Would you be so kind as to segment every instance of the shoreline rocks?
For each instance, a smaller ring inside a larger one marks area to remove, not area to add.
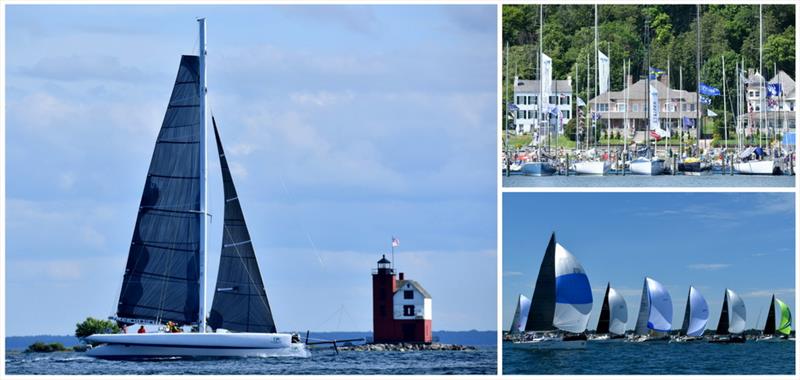
[[[339,350],[346,351],[375,351],[379,352],[388,351],[400,352],[411,351],[473,351],[478,350],[473,346],[451,344],[433,343],[429,344],[409,343],[399,343],[395,344],[383,343],[373,343],[369,344],[339,347]]]

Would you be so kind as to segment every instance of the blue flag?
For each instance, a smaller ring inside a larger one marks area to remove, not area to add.
[[[684,129],[688,129],[688,127],[690,127],[694,126],[694,119],[689,119],[688,117],[684,116],[683,119],[683,123]]]
[[[649,67],[649,71],[650,79],[654,79],[658,78],[656,77],[665,73],[664,70],[652,67]]]
[[[703,104],[710,105],[712,101],[711,102],[711,98],[701,95],[700,96],[700,102]]]
[[[701,94],[709,96],[718,96],[721,94],[720,93],[719,89],[709,86],[704,83],[700,83],[699,91]],[[709,104],[711,103],[706,103]]]
[[[597,120],[601,118],[601,114],[598,112],[592,112],[592,120]]]
[[[767,91],[767,96],[772,97],[776,97],[781,95],[782,93],[782,88],[780,83],[767,83],[766,87]]]
[[[507,108],[510,112],[511,111],[515,112],[519,110],[518,106],[516,104],[508,102]]]

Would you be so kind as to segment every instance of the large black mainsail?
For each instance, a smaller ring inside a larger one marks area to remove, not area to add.
[[[201,240],[200,138],[201,134],[199,56],[182,56],[171,96],[153,153],[138,212],[118,303],[116,318],[122,322],[140,320],[156,322],[171,321],[183,324],[191,324],[199,321],[200,264],[199,259]]]
[[[687,335],[691,316],[691,294],[692,288],[690,287],[685,309],[684,317],[681,329],[680,330],[679,335]]]
[[[765,326],[763,330],[763,335],[774,335],[776,332],[776,325],[775,318],[776,320],[775,309],[775,297],[773,294],[770,302],[768,314]]]
[[[719,321],[716,331],[716,334],[721,335],[725,335],[730,334],[729,329],[728,295],[727,291],[726,291]]]
[[[245,332],[276,333],[276,329],[254,250],[220,138],[216,123],[212,115],[212,120],[221,165],[225,199],[222,246],[220,262],[215,293],[208,323],[213,329],[222,328],[232,331]]]
[[[553,324],[553,320],[555,312],[556,297],[555,264],[555,253],[556,245],[555,234],[553,233],[547,247],[543,260],[541,264],[534,291],[529,315],[525,327],[525,331],[544,331],[555,330],[556,328]]]

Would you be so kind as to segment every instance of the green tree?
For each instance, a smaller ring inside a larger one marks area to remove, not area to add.
[[[98,333],[103,333],[109,331],[117,334],[120,330],[116,323],[108,320],[101,320],[90,317],[88,317],[82,322],[76,324],[75,336],[80,339]]]

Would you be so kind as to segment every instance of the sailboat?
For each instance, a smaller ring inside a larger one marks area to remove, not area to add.
[[[585,348],[587,337],[585,333],[593,300],[588,278],[582,266],[574,256],[556,241],[555,232],[550,239],[541,264],[534,291],[530,310],[525,326],[525,333],[512,341],[515,347],[526,349],[562,349]]]
[[[683,342],[699,340],[703,340],[703,335],[705,331],[709,315],[709,311],[707,303],[705,299],[697,289],[691,286],[688,293],[685,313],[682,327],[678,337],[672,340],[678,342]]]
[[[782,340],[788,340],[791,333],[792,321],[791,313],[789,307],[779,299],[772,295],[767,318],[762,334],[758,339],[758,341],[768,341],[772,342]]]
[[[726,289],[725,296],[720,317],[715,334],[710,340],[711,343],[745,343],[745,337],[743,333],[745,329],[746,315],[746,309],[742,298],[730,289]]]
[[[530,299],[521,294],[519,294],[516,307],[511,326],[508,333],[503,339],[510,341],[514,335],[521,334],[519,333],[524,332],[525,325],[527,321],[528,315],[530,309],[531,301]]]
[[[526,175],[533,176],[551,176],[555,174],[557,170],[556,165],[553,164],[553,159],[547,155],[547,151],[539,146],[536,156],[533,161],[522,164],[521,172]],[[537,120],[537,127],[540,127],[542,122],[542,116],[549,112],[544,107],[545,98],[549,97],[549,94],[544,94],[544,86],[545,78],[543,71],[546,59],[542,49],[543,41],[542,37],[543,33],[543,6],[540,4],[540,20],[539,43],[539,81],[540,89],[538,101]],[[551,130],[549,122],[546,122],[547,137],[548,143],[550,139]],[[552,71],[548,70],[548,82]],[[552,65],[551,60],[547,65]]]
[[[591,340],[602,341],[613,339],[620,339],[625,337],[626,326],[628,318],[627,304],[624,298],[611,286],[608,282],[598,322],[594,336],[590,337]]]
[[[200,18],[199,23],[200,55],[182,55],[171,96],[155,146],[141,200],[115,315],[109,318],[122,326],[135,324],[192,326],[193,332],[160,332],[129,334],[93,334],[85,339],[95,347],[86,352],[89,356],[115,359],[181,357],[308,356],[305,347],[295,335],[277,332],[252,244],[215,122],[212,118],[224,186],[223,240],[217,285],[211,309],[206,318],[207,172],[206,116],[205,19]]]
[[[610,154],[610,149],[607,149],[608,160],[602,160],[592,159],[574,162],[573,168],[576,174],[581,175],[603,175],[607,174],[611,167]],[[599,77],[599,64],[600,62],[598,46],[598,13],[597,6],[595,3],[594,10],[594,39],[595,61],[595,99],[598,95]],[[592,116],[592,133],[596,127],[596,119]],[[594,156],[589,152],[595,152],[595,148],[586,152],[590,156]],[[600,108],[595,106],[598,113]],[[607,138],[610,145],[610,138]],[[610,119],[609,122],[609,131],[610,129]],[[588,95],[588,86],[587,88],[587,97]]]
[[[780,167],[770,155],[765,155],[755,160],[749,159],[756,148],[750,147],[739,153],[740,162],[734,163],[734,170],[737,174],[752,175],[774,175],[782,174]],[[769,127],[764,119],[764,111],[765,105],[763,100],[766,96],[766,86],[763,71],[762,55],[763,51],[763,24],[762,5],[759,5],[759,70],[758,74],[760,91],[759,92],[759,129],[764,128],[767,138],[765,142],[768,146]]]
[[[629,168],[632,174],[641,175],[662,175],[665,169],[665,160],[657,157],[655,150],[657,146],[650,146],[650,132],[660,130],[659,123],[657,92],[655,88],[650,84],[651,76],[649,52],[650,46],[650,35],[649,22],[645,21],[646,59],[647,70],[646,89],[647,100],[646,113],[648,121],[648,133],[645,134],[645,149],[638,151],[638,157],[631,161]],[[653,94],[656,97],[654,102]]]
[[[632,341],[641,342],[659,340],[668,340],[672,325],[673,307],[671,297],[666,288],[656,280],[646,277],[644,283],[640,307]]]

